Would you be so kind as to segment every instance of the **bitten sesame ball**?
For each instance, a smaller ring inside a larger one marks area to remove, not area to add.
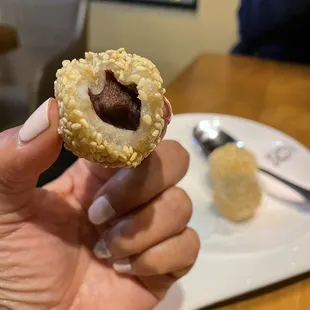
[[[255,213],[261,202],[262,196],[262,192],[256,176],[258,170],[258,166],[254,155],[244,148],[238,148],[234,143],[229,143],[213,151],[209,157],[209,172],[213,187],[213,199],[214,207],[225,217],[233,221],[242,221],[251,218]]]
[[[164,98],[165,90],[162,85],[163,81],[157,68],[150,60],[134,54],[129,54],[123,49],[111,50],[101,53],[95,53],[89,52],[85,54],[85,59],[63,60],[63,67],[57,71],[55,85],[55,97],[58,103],[60,118],[58,131],[64,142],[64,146],[78,157],[84,158],[90,161],[99,163],[104,167],[136,167],[152,152],[160,141],[165,122],[163,118]]]

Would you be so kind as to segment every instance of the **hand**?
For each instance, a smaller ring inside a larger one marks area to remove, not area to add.
[[[184,191],[175,187],[188,170],[189,156],[177,142],[165,141],[136,169],[103,169],[96,165],[80,159],[56,180],[42,188],[36,188],[37,177],[56,160],[61,148],[61,140],[57,133],[59,116],[56,101],[51,99],[40,106],[22,128],[13,128],[0,134],[0,309],[23,310],[27,309],[80,310],[136,310],[152,309],[165,294],[170,286],[189,271],[196,259],[199,248],[199,240],[195,232],[186,226],[192,213],[190,200]]]

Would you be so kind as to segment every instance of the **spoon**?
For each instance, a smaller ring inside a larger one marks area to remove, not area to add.
[[[235,139],[219,128],[219,122],[215,119],[213,123],[208,121],[202,121],[195,127],[193,131],[193,135],[195,139],[198,143],[207,157],[211,152],[217,148],[222,146],[228,143],[235,143],[239,147],[244,147],[245,143],[241,141]],[[310,190],[301,187],[286,180],[263,168],[259,167],[259,170],[267,174],[280,181],[288,186],[293,189],[301,195],[308,201],[310,201]]]

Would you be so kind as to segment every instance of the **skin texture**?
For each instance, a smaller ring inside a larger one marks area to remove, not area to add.
[[[119,170],[103,169],[84,160],[79,160],[60,177],[43,188],[35,187],[39,175],[55,161],[60,151],[61,141],[57,134],[58,116],[56,101],[51,100],[49,110],[50,127],[30,142],[22,143],[18,137],[19,128],[14,128],[4,132],[0,135],[0,276],[0,309],[27,309],[80,310],[90,309],[137,310],[152,309],[165,294],[171,285],[190,270],[196,260],[199,249],[199,239],[194,231],[186,227],[191,215],[191,202],[185,192],[174,186],[186,173],[189,161],[188,154],[180,145],[172,141],[162,142],[154,152],[136,169]],[[109,223],[95,227],[87,219],[87,209],[96,197],[100,196],[103,192],[108,194],[117,214]],[[97,260],[92,251],[95,244],[103,235],[112,254],[112,258],[105,260]],[[119,274],[111,267],[114,260],[131,257],[132,274]],[[138,185],[144,184],[142,191]],[[122,195],[118,194],[121,187]]]

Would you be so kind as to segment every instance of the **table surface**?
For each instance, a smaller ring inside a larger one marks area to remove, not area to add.
[[[167,87],[167,96],[172,104],[174,113],[184,113],[197,112],[230,114],[258,121],[278,129],[295,138],[308,147],[310,147],[310,67],[261,60],[253,58],[225,55],[204,54],[198,57],[180,76]],[[209,309],[234,310],[310,310],[310,273],[284,282],[212,307]]]
[[[17,35],[16,30],[8,26],[4,25],[0,25],[0,54],[6,53],[12,50],[13,49],[17,48],[18,44]]]

